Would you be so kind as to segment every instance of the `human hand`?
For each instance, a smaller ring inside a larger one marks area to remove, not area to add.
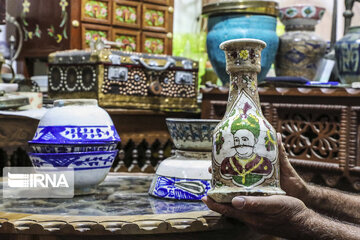
[[[282,143],[282,138],[280,133],[277,133],[277,137],[279,153],[280,169],[280,181],[281,187],[287,194],[288,195],[293,197],[298,198],[306,203],[306,199],[309,194],[309,187],[306,183],[297,173],[290,163],[288,159],[286,151],[283,144]]]
[[[257,232],[264,233],[286,238],[296,238],[301,239],[301,231],[304,227],[304,222],[312,216],[313,212],[307,208],[303,202],[298,199],[287,196],[276,195],[272,196],[260,197],[244,196],[234,197],[231,204],[225,204],[217,203],[208,197],[205,197],[201,200],[212,210],[218,212],[226,216],[238,219]]]

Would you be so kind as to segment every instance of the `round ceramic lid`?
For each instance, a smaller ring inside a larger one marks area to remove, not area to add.
[[[203,4],[202,13],[204,15],[211,15],[231,13],[240,13],[261,14],[274,16],[278,16],[279,8],[278,1],[272,0],[214,0],[205,0]]]

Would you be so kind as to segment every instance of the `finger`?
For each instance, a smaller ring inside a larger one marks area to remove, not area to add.
[[[282,142],[282,138],[280,133],[277,133],[278,146],[279,152],[279,158],[280,162],[281,170],[287,170],[292,169],[292,167],[288,159],[286,151],[284,146]]]
[[[280,133],[278,131],[277,134],[277,142],[279,146],[282,142],[282,137]]]
[[[208,171],[211,175],[212,171],[212,167],[210,165],[208,168]]]
[[[231,217],[236,217],[234,213],[234,209],[235,210],[231,204],[224,204],[215,202],[214,200],[209,197],[206,196],[202,198],[202,200],[208,207],[210,209],[221,214]]]
[[[249,196],[245,196],[237,197],[233,198],[232,202],[232,206],[236,209],[240,210],[244,212],[253,213],[259,213],[266,214],[275,213],[282,209],[283,206],[285,205],[284,198],[289,198],[285,196],[276,196],[255,197]]]
[[[208,208],[212,210],[228,217],[235,218],[244,222],[247,222],[247,218],[251,217],[247,214],[247,213],[236,210],[231,204],[228,204],[218,203],[213,200],[209,197],[206,196],[201,199],[208,207]]]

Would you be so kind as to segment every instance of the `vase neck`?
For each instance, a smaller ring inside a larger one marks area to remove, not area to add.
[[[285,29],[287,32],[292,31],[315,31],[315,25],[286,25]]]
[[[248,72],[244,71],[242,72],[238,72],[230,73],[230,79],[229,96],[228,103],[226,111],[226,115],[234,106],[235,103],[236,105],[236,100],[239,94],[243,91],[249,95],[260,108],[260,104],[257,83],[257,73],[255,72]]]

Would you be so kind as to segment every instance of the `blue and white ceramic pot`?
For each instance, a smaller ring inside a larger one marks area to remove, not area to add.
[[[117,153],[116,145],[120,140],[119,136],[111,119],[107,112],[98,106],[96,99],[69,99],[67,100],[56,100],[53,107],[42,117],[40,121],[34,137],[29,143],[34,153],[29,153],[30,158],[34,167],[40,170],[45,167],[65,167],[74,169],[75,187],[75,195],[92,193],[96,186],[103,181],[110,169]]]
[[[267,45],[262,54],[261,65],[262,69],[258,76],[258,80],[261,81],[265,78],[275,58],[278,47],[279,41],[276,31],[277,18],[278,12],[278,4],[274,1],[259,1],[240,0],[236,1],[230,1],[208,4],[203,6],[203,14],[208,16],[207,52],[212,65],[223,84],[228,86],[229,82],[229,76],[226,72],[226,65],[224,52],[218,47],[221,43],[227,40],[245,38],[250,38],[263,40]]]
[[[341,39],[336,43],[335,48],[336,60],[337,66],[341,81],[346,84],[350,84],[354,82],[360,82],[360,26],[350,27],[348,33]]]
[[[75,195],[79,195],[92,193],[95,189],[98,184],[104,180],[108,173],[112,165],[118,151],[114,150],[114,151],[83,152],[59,153],[29,153],[30,159],[33,165],[36,169],[41,171],[41,168],[57,168],[57,167],[73,169],[74,171],[74,191]]]
[[[211,145],[212,133],[219,121],[217,120],[193,119],[166,119],[170,135],[177,149],[175,155],[161,162],[157,169],[153,180],[149,190],[149,194],[156,197],[177,200],[199,200],[207,194],[207,192],[211,187],[210,183],[211,179],[211,175],[208,171],[211,161]]]

